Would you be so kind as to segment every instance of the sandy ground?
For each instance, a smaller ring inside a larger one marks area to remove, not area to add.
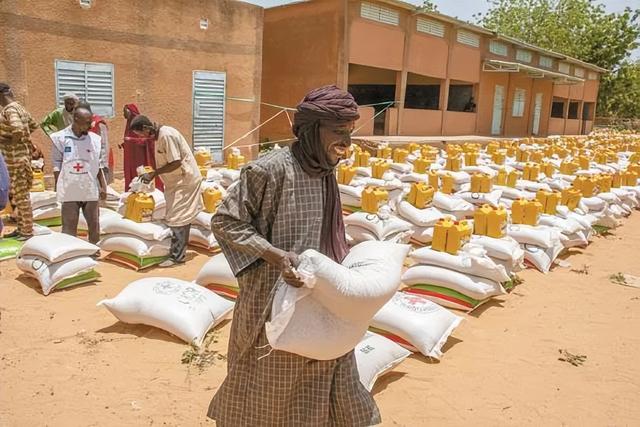
[[[379,381],[373,391],[386,425],[410,426],[423,425],[528,425],[623,426],[640,424],[640,290],[611,283],[608,275],[619,272],[640,275],[636,249],[640,247],[640,214],[636,213],[613,237],[596,239],[586,251],[574,250],[569,260],[575,270],[588,266],[587,276],[560,267],[547,276],[531,270],[522,273],[525,282],[509,295],[488,304],[466,319],[445,347],[444,359],[438,364],[415,355]],[[95,305],[99,300],[116,295],[129,282],[144,276],[171,276],[191,281],[208,257],[194,252],[186,267],[140,273],[102,262],[98,270],[104,275],[100,282],[42,296],[35,281],[21,277],[12,260],[0,264],[0,426],[73,426],[214,425],[204,417],[207,405],[226,372],[224,359],[203,370],[181,363],[181,356],[189,347],[161,330],[119,323],[108,311]],[[588,357],[583,366],[576,367],[558,360],[560,348]],[[219,328],[219,341],[209,347],[225,354],[229,324]]]

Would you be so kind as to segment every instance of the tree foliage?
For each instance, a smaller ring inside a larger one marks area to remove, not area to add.
[[[598,110],[604,114],[602,115],[621,118],[640,118],[640,61],[634,62],[625,62],[613,73],[607,78],[603,80],[601,87],[601,92],[607,95],[600,100]]]
[[[499,33],[600,66],[611,72],[603,76],[599,98],[598,113],[619,116],[628,116],[628,110],[621,110],[617,108],[627,108],[630,102],[617,98],[624,95],[626,98],[636,96],[635,102],[640,104],[640,93],[620,93],[619,88],[633,86],[630,82],[616,81],[620,79],[627,79],[637,72],[637,64],[628,63],[630,52],[639,46],[640,28],[640,9],[633,10],[629,8],[620,13],[608,13],[603,5],[592,0],[491,0],[491,7],[487,13],[474,15],[475,19],[482,25]]]

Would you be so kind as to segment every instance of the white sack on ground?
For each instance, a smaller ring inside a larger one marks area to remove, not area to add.
[[[363,338],[356,346],[354,350],[360,381],[367,390],[371,391],[377,379],[386,373],[392,370],[411,354],[410,351],[390,340],[378,334],[367,332]]]
[[[426,356],[438,359],[442,357],[442,348],[453,331],[463,319],[434,303],[420,296],[397,292],[393,297],[373,318],[371,324],[375,332],[395,341],[412,351],[418,351]]]
[[[116,216],[106,218],[101,225],[101,228],[105,234],[116,234],[120,233],[133,235],[146,240],[156,240],[160,241],[170,237],[172,233],[170,228],[160,223],[149,222],[143,223],[138,223],[122,217],[114,217]]]
[[[30,276],[38,280],[41,286],[42,291],[45,296],[49,294],[57,285],[64,281],[88,272],[94,269],[98,263],[90,257],[83,256],[69,259],[55,263],[50,262],[44,258],[37,256],[29,255],[17,256],[16,263],[18,268]]]
[[[141,258],[148,257],[163,257],[169,255],[171,243],[171,239],[166,239],[161,241],[151,240],[146,240],[133,235],[115,233],[104,236],[98,244],[103,251],[108,252],[121,252],[134,255]]]
[[[154,277],[141,279],[131,283],[120,292],[116,297],[100,301],[97,305],[106,307],[116,318],[123,322],[133,324],[144,324],[162,329],[189,343],[199,346],[207,332],[227,317],[233,308],[233,303],[198,285],[173,278]]]
[[[483,278],[500,283],[510,280],[503,266],[496,264],[492,259],[488,257],[485,249],[480,246],[467,244],[456,256],[445,252],[436,251],[430,248],[420,248],[411,252],[409,256],[417,265],[428,265],[440,267],[466,274]]]
[[[29,255],[38,256],[43,258],[52,263],[57,262],[76,257],[85,256],[91,256],[99,251],[99,247],[83,240],[66,234],[58,233],[53,233],[45,235],[35,236],[25,242],[18,255],[23,257]]]

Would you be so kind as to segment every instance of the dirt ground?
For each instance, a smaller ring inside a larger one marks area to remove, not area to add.
[[[442,361],[435,364],[416,354],[378,382],[373,392],[382,413],[384,425],[411,426],[422,425],[455,426],[539,425],[608,426],[638,425],[640,418],[640,289],[612,283],[608,276],[620,272],[640,276],[640,264],[636,259],[640,245],[640,214],[636,213],[612,237],[598,238],[585,250],[571,250],[570,268],[558,268],[546,276],[528,269],[521,275],[526,281],[505,297],[497,299],[466,318],[447,343]],[[170,276],[192,281],[208,256],[192,252],[190,261],[183,267],[139,273],[105,262],[100,263],[101,282],[42,295],[36,282],[21,276],[13,261],[0,262],[0,426],[178,426],[215,425],[204,416],[209,401],[225,376],[225,359],[213,356],[213,365],[202,368],[180,362],[188,346],[166,333],[148,326],[120,324],[106,309],[95,306],[103,298],[113,297],[131,281],[146,276]],[[225,355],[229,329],[229,323],[218,329],[217,341],[208,348]],[[561,360],[560,350],[587,357],[580,367]]]

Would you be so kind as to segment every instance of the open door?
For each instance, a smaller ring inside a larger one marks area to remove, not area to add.
[[[504,86],[496,85],[495,87],[493,108],[492,121],[492,127],[491,131],[492,135],[500,135],[502,132],[502,122],[504,106],[505,97],[505,93]]]
[[[534,104],[533,114],[532,135],[539,135],[541,114],[543,98],[543,93],[537,93],[535,97]]]

